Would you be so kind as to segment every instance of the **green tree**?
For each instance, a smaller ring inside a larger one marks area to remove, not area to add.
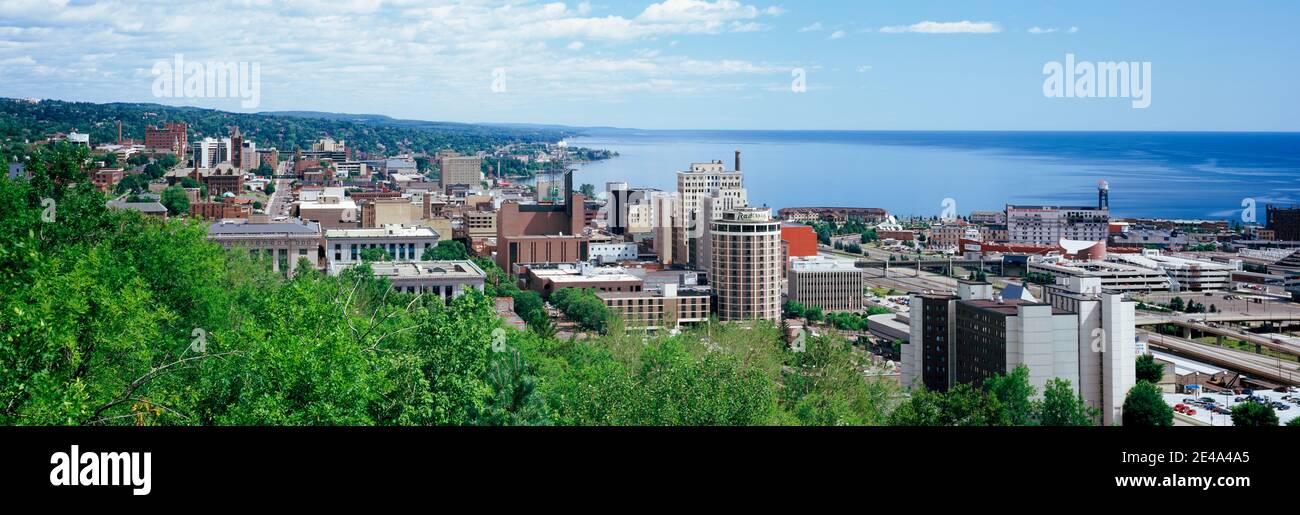
[[[1038,421],[1041,426],[1092,426],[1099,413],[1096,409],[1088,406],[1081,395],[1075,393],[1070,381],[1065,379],[1055,378],[1049,380],[1045,387],[1043,399],[1038,407]]]
[[[1148,427],[1155,426],[1172,426],[1174,417],[1172,408],[1166,404],[1158,387],[1148,381],[1139,381],[1128,393],[1124,402],[1122,420],[1124,426]]]
[[[126,176],[116,185],[115,190],[117,194],[134,193],[144,192],[148,190],[149,178],[142,174],[131,174]]]
[[[514,311],[518,315],[526,322],[533,324],[544,318],[549,320],[543,301],[540,295],[534,291],[530,290],[519,290],[512,294],[514,302]]]
[[[595,189],[594,185],[585,183],[579,186],[579,192],[583,195],[588,198],[594,198],[595,194]]]
[[[468,252],[464,244],[456,240],[442,240],[434,247],[425,250],[422,255],[421,259],[425,261],[444,260],[463,260],[468,259]]]
[[[1184,311],[1185,308],[1184,301],[1181,297],[1176,296],[1171,300],[1169,305],[1172,310],[1177,311]]]
[[[167,208],[169,214],[175,215],[188,213],[190,202],[185,190],[178,186],[171,186],[163,191],[160,198],[160,203]]]
[[[1260,402],[1244,402],[1234,405],[1231,411],[1231,415],[1234,426],[1248,427],[1275,426],[1279,426],[1279,419],[1274,409],[1271,405]]]
[[[1139,356],[1136,360],[1136,378],[1140,381],[1146,381],[1157,385],[1164,378],[1164,366],[1156,361],[1152,354],[1147,353]]]
[[[889,424],[897,426],[1004,426],[1011,425],[1010,418],[996,397],[967,384],[959,384],[943,393],[917,388],[912,391],[910,398],[897,407],[889,416]]]
[[[1030,425],[1034,422],[1034,407],[1030,399],[1035,395],[1035,390],[1029,382],[1029,368],[1022,364],[1015,367],[1010,373],[994,375],[983,382],[983,388],[991,395],[996,398],[1008,417],[1011,425],[1023,426]]]
[[[363,249],[359,252],[359,256],[363,262],[388,261],[392,259],[383,247],[371,247]]]
[[[823,310],[818,306],[809,306],[805,312],[805,316],[809,322],[817,322],[823,320],[824,318]]]
[[[605,332],[610,314],[607,307],[596,295],[595,290],[588,288],[566,288],[557,291],[551,295],[550,302],[568,318],[585,329],[598,332]]]

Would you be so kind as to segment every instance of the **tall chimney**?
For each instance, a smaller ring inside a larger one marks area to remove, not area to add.
[[[741,150],[735,150],[735,164],[734,168],[737,172],[741,171]]]

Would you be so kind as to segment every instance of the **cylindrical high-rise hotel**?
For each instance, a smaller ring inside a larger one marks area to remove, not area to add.
[[[781,312],[781,223],[773,219],[769,208],[740,208],[723,212],[721,219],[713,221],[710,226],[711,250],[710,282],[716,299],[715,304],[720,319],[724,321],[759,319],[778,320]]]

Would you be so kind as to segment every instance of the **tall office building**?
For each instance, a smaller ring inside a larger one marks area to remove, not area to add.
[[[740,208],[721,213],[721,218],[710,223],[711,253],[710,281],[713,288],[718,315],[721,320],[779,319],[781,310],[781,223],[773,218],[769,208]]]
[[[740,169],[740,151],[735,153],[735,170],[726,170],[722,161],[716,160],[709,163],[693,163],[689,170],[677,172],[677,188],[680,204],[682,226],[675,237],[677,244],[676,254],[689,260],[692,264],[708,266],[707,261],[700,261],[698,244],[708,239],[709,222],[718,219],[725,210],[747,207],[747,192],[743,186],[743,175]],[[704,214],[707,201],[713,203],[710,217]]]
[[[441,184],[444,189],[456,185],[463,185],[475,187],[479,186],[482,181],[482,173],[481,168],[482,158],[475,156],[456,156],[439,154],[439,159],[441,170]]]

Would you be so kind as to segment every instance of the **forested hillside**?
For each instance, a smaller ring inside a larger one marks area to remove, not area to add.
[[[189,124],[192,138],[226,136],[231,126],[236,126],[260,146],[272,146],[284,150],[307,148],[320,138],[326,136],[347,141],[349,146],[361,151],[374,153],[395,152],[401,149],[430,152],[449,148],[464,152],[486,150],[507,143],[552,142],[564,138],[564,132],[553,130],[402,120],[376,116],[341,115],[321,113],[236,113],[190,107],[177,107],[154,104],[124,103],[101,104],[52,100],[30,101],[0,98],[0,140],[9,145],[37,140],[56,132],[68,132],[74,129],[89,134],[93,143],[111,142],[117,139],[117,121],[123,122],[123,137],[143,141],[145,125],[160,125],[165,122],[185,122]]]

